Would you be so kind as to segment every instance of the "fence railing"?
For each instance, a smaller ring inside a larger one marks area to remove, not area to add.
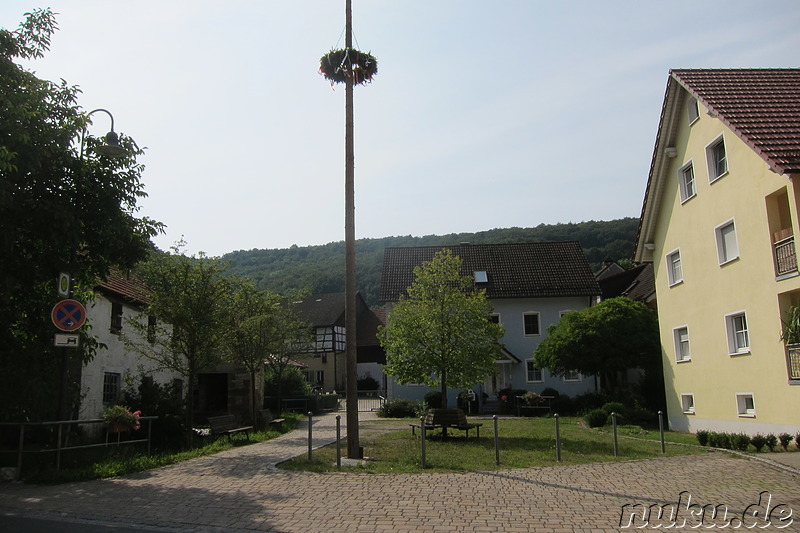
[[[386,400],[385,395],[386,397],[385,391],[377,390],[358,390],[358,408],[359,412],[369,412],[378,410],[382,407]]]
[[[78,425],[89,425],[106,424],[105,420],[101,419],[70,420],[66,421],[31,422],[0,422],[0,427],[4,427],[4,433],[8,432],[5,428],[18,427],[18,444],[16,449],[0,449],[0,453],[7,454],[16,454],[17,458],[15,475],[15,479],[21,479],[24,454],[55,453],[56,470],[60,470],[62,452],[72,450],[142,443],[147,443],[147,455],[151,454],[152,428],[152,420],[158,420],[158,416],[141,416],[140,420],[146,423],[146,438],[122,439],[121,433],[105,431],[105,441],[85,444],[70,445],[70,427]],[[55,443],[50,442],[44,446],[40,443],[26,448],[26,428],[37,428],[55,428]],[[111,435],[117,435],[115,440]]]
[[[800,345],[791,345],[787,347],[787,363],[789,378],[791,380],[800,380]]]
[[[776,263],[776,274],[779,276],[794,272],[798,270],[794,236],[789,237],[774,243]]]

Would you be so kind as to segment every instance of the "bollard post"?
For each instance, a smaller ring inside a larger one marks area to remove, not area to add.
[[[308,417],[308,461],[311,462],[312,460],[312,412],[309,411],[307,415]]]
[[[497,415],[493,415],[494,429],[494,440],[496,460],[496,465],[500,466],[499,436],[498,429],[498,419]]]
[[[422,469],[426,469],[426,438],[425,417],[420,417],[421,439],[421,465]]]
[[[560,429],[560,418],[558,413],[554,414],[555,424],[556,451],[556,456],[557,462],[561,462],[561,452]]]
[[[336,415],[336,440],[337,462],[337,468],[341,468],[341,433],[340,429],[341,419],[341,415]]]
[[[661,453],[665,455],[665,439],[664,430],[663,411],[658,411],[659,423],[660,436],[661,444]]]
[[[614,452],[614,456],[617,457],[619,456],[619,452],[617,432],[617,414],[614,412],[611,413],[612,418],[613,434]]]

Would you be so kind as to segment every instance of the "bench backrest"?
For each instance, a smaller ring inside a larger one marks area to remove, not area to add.
[[[455,426],[466,425],[467,421],[466,416],[462,409],[454,408],[450,408],[446,409],[432,409],[427,412],[425,421],[426,425],[434,425]]]
[[[234,415],[223,415],[219,416],[213,417],[208,417],[208,420],[211,427],[212,432],[222,432],[238,428],[239,426]]]

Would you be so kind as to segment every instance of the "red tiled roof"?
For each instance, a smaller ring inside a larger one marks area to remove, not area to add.
[[[112,268],[107,279],[98,282],[98,289],[102,292],[110,293],[134,303],[143,304],[151,304],[150,296],[152,291],[144,282],[132,274],[126,274],[116,269]]]
[[[719,119],[757,152],[779,173],[800,173],[800,69],[796,68],[778,69],[675,69],[670,72],[675,80],[688,90],[702,105],[717,113]]]
[[[579,296],[591,296],[602,294],[581,247],[577,241],[562,242],[544,242],[509,244],[465,244],[454,246],[394,247],[385,249],[381,286],[381,300],[387,302],[397,301],[415,279],[413,271],[414,267],[431,260],[438,251],[448,249],[462,259],[462,275],[472,276],[475,271],[487,272],[488,282],[476,284],[486,289],[488,298],[517,298]]]

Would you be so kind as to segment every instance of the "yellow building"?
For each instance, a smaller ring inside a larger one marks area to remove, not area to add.
[[[800,357],[790,355],[782,336],[784,318],[792,304],[800,304],[800,286],[793,235],[800,226],[800,181],[800,132],[800,69],[687,69],[670,71],[637,237],[635,261],[654,263],[669,422],[671,429],[795,434],[800,431]]]

